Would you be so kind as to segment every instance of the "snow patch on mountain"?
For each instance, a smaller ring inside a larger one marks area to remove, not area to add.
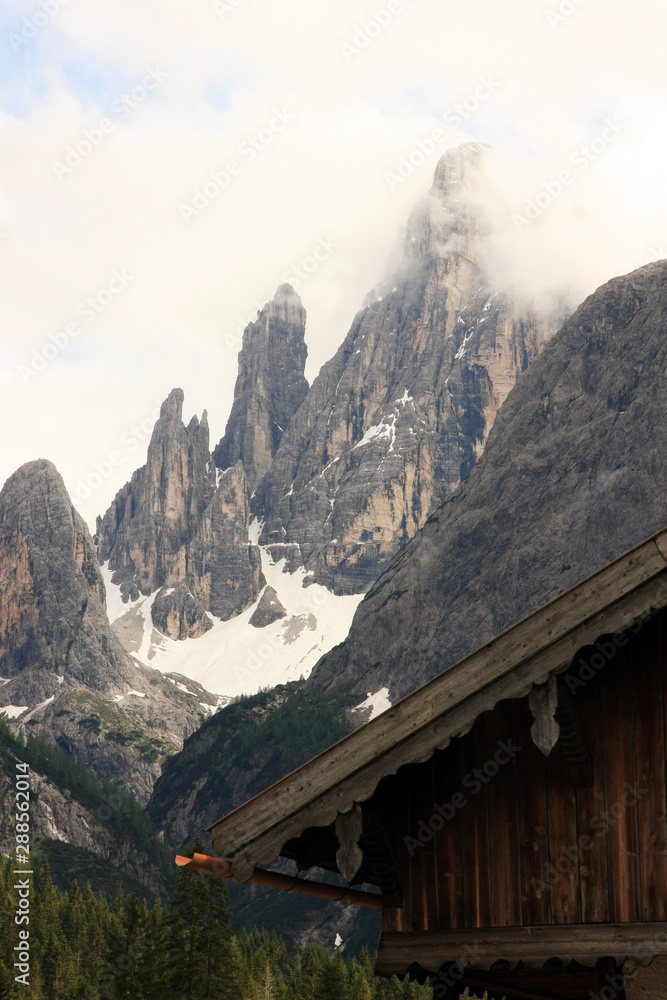
[[[213,627],[200,638],[174,641],[161,634],[152,624],[151,609],[156,593],[133,602],[123,603],[119,587],[112,583],[108,564],[101,567],[107,591],[107,608],[110,622],[128,651],[137,660],[166,674],[177,673],[200,683],[204,688],[226,699],[307,677],[323,654],[346,638],[356,609],[364,595],[336,596],[323,586],[315,584],[304,587],[307,572],[302,568],[293,573],[285,573],[285,559],[274,562],[266,547],[260,546],[263,572],[268,586],[273,587],[288,615],[263,628],[257,628],[249,624],[261,598],[241,614],[224,622],[209,614]],[[250,542],[255,544],[261,532],[261,525],[253,521],[250,532]]]
[[[16,706],[10,705],[8,706],[3,706],[0,710],[0,716],[4,715],[8,718],[14,719],[18,717],[29,710],[29,706]]]
[[[389,698],[389,689],[385,687],[373,694],[369,693],[367,698],[362,702],[356,706],[356,710],[366,710],[370,709],[371,713],[368,719],[370,721],[378,716],[391,707],[392,703]]]

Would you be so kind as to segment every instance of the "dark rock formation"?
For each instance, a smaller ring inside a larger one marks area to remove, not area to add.
[[[224,436],[212,455],[218,467],[224,470],[241,459],[252,490],[268,470],[284,432],[307,393],[308,384],[304,376],[307,350],[304,338],[306,315],[300,298],[290,285],[286,284],[279,287],[273,299],[261,310],[256,321],[248,325],[244,333],[232,408]]]
[[[151,608],[152,624],[161,632],[173,640],[181,640],[199,637],[212,628],[212,624],[201,604],[197,602],[184,583],[178,583],[172,587],[163,587],[156,596]]]
[[[230,618],[255,602],[263,585],[258,548],[248,544],[250,490],[239,463],[221,476],[216,471],[209,452],[209,432],[205,412],[200,423],[194,416],[186,428],[182,421],[183,391],[175,388],[164,403],[149,445],[147,462],[119,492],[104,517],[97,522],[98,556],[114,571],[113,582],[121,585],[124,599],[150,594],[160,588],[184,584],[202,608],[221,618]]]
[[[393,701],[463,657],[506,628],[667,524],[667,264],[664,260],[608,282],[586,300],[511,392],[497,419],[480,463],[447,503],[433,515],[420,533],[400,552],[358,608],[348,640],[321,659],[309,681],[312,686],[351,683],[361,695],[388,686]]]
[[[287,556],[290,569],[304,564],[314,580],[341,594],[363,592],[401,544],[409,540],[470,471],[481,454],[498,409],[519,375],[536,357],[561,320],[518,316],[510,297],[492,287],[482,265],[482,223],[469,195],[482,180],[485,149],[473,142],[448,152],[439,162],[430,196],[414,210],[407,229],[403,262],[396,276],[378,291],[358,315],[338,352],[323,368],[284,435],[270,469],[256,490],[252,510],[265,521],[261,542],[271,546],[274,559]]]
[[[202,690],[203,706],[154,671],[136,664],[125,652],[109,624],[104,608],[105,594],[93,543],[84,522],[74,509],[58,471],[46,460],[23,465],[6,483],[0,495],[0,678],[0,708],[10,706],[20,728],[57,742],[80,758],[99,776],[118,781],[145,800],[165,756],[179,748],[185,735],[194,731],[216,699]]]
[[[287,616],[287,612],[278,597],[277,593],[273,587],[267,585],[261,597],[257,608],[251,617],[249,623],[256,628],[262,628],[267,626],[278,620]]]
[[[32,845],[39,838],[61,841],[89,851],[94,855],[106,859],[155,893],[167,898],[171,893],[171,887],[154,861],[129,838],[125,839],[114,832],[100,818],[107,816],[115,804],[113,800],[98,809],[86,807],[76,800],[68,789],[60,787],[32,767],[30,773],[30,833]],[[15,850],[15,758],[9,754],[0,758],[0,849],[8,855]]]

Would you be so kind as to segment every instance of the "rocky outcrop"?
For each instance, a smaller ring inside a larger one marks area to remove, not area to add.
[[[22,467],[7,481],[0,495],[0,710],[24,732],[29,731],[59,744],[83,760],[96,775],[120,782],[145,800],[166,755],[175,752],[217,701],[202,690],[197,700],[157,673],[137,664],[125,652],[110,625],[104,608],[105,592],[92,540],[83,520],[73,508],[60,475],[51,463],[37,460]]]
[[[560,317],[519,316],[510,296],[493,287],[482,264],[482,223],[471,194],[483,180],[484,148],[472,142],[447,153],[439,162],[430,195],[414,212],[408,224],[403,262],[396,276],[370,297],[335,356],[324,366],[283,437],[270,469],[256,490],[252,509],[265,522],[260,542],[268,545],[275,560],[286,557],[288,569],[303,565],[313,579],[340,594],[363,593],[402,543],[408,541],[469,473],[481,455],[496,413],[517,379],[560,325]]]
[[[184,583],[179,583],[172,587],[163,587],[156,596],[151,608],[152,621],[155,627],[163,634],[174,640],[181,640],[199,637],[212,628],[212,624],[201,604],[197,602]]]
[[[146,463],[117,495],[106,514],[97,523],[98,556],[102,563],[108,561],[114,583],[120,584],[125,601],[165,588],[185,588],[202,608],[223,619],[231,618],[255,602],[263,585],[259,552],[248,540],[250,490],[240,463],[220,475],[216,470],[210,455],[208,426],[205,412],[200,423],[194,416],[187,427],[182,422],[183,391],[175,388],[163,405],[150,442]]]
[[[215,471],[211,470],[206,412],[200,421],[194,416],[186,429],[182,421],[183,391],[175,388],[163,404],[150,441],[146,465],[133,474],[132,479],[117,495],[104,517],[98,519],[97,536],[100,562],[109,560],[110,568],[122,575],[124,585],[134,598],[140,593],[147,595],[181,577],[182,551],[192,532],[194,523],[198,523],[215,490]]]
[[[308,384],[304,376],[307,350],[304,338],[306,315],[299,296],[289,284],[279,286],[274,297],[259,313],[256,321],[248,325],[244,333],[232,408],[224,436],[212,454],[219,469],[225,469],[241,461],[252,490],[269,468],[284,432],[307,393]]]
[[[276,590],[272,586],[267,586],[264,591],[261,597],[257,607],[250,619],[250,625],[256,628],[263,628],[287,616],[287,612],[278,597]]]
[[[350,683],[361,695],[387,686],[394,701],[667,524],[667,380],[667,262],[662,260],[605,284],[586,300],[511,392],[498,416],[481,461],[451,499],[433,515],[420,533],[401,551],[358,608],[348,639],[321,660],[307,683],[326,686]]]
[[[261,570],[261,560],[258,547],[249,543],[248,531],[250,524],[250,489],[241,462],[217,475],[219,484],[199,523],[194,524],[192,538],[188,546],[182,571],[194,596],[213,614],[223,620],[228,620],[247,608],[256,601],[265,582]]]
[[[31,799],[30,818],[31,843],[40,838],[73,844],[109,861],[157,894],[168,896],[170,887],[158,865],[132,841],[118,836],[100,818],[108,815],[114,803],[95,809],[88,808],[75,799],[69,790],[61,788],[32,768],[30,772]],[[16,772],[9,769],[15,762],[9,755],[6,762],[0,759],[0,850],[11,855],[15,849],[15,829],[14,813],[15,791],[12,780]]]

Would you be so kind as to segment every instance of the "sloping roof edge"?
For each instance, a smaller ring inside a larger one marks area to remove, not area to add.
[[[233,858],[232,873],[241,883],[249,878],[255,866],[274,862],[285,843],[312,826],[330,826],[338,813],[350,812],[354,803],[369,800],[381,779],[406,764],[425,761],[471,727],[477,717],[504,699],[526,696],[535,683],[545,683],[549,675],[567,670],[576,651],[604,634],[622,632],[650,610],[667,606],[667,529],[662,530],[572,587],[410,694],[377,717],[234,810],[210,827],[215,852]]]

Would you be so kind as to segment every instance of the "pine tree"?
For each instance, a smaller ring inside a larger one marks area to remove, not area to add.
[[[335,958],[322,962],[317,976],[315,994],[316,1000],[349,1000],[349,994],[347,970],[341,958],[336,954]]]
[[[16,996],[15,984],[13,975],[9,968],[0,959],[0,1000],[15,1000]]]
[[[232,927],[226,904],[227,890],[222,877],[205,875],[184,868],[180,874],[172,906],[172,913],[168,920],[167,951],[171,965],[170,985],[175,997],[185,1000],[238,1000],[243,979],[240,948]],[[203,844],[197,839],[192,853],[203,852]]]

